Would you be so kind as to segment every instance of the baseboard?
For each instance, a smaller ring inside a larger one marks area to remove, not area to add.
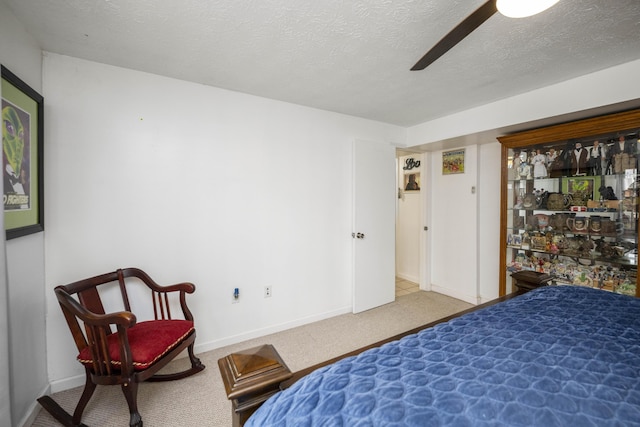
[[[487,297],[479,296],[479,303],[482,304],[491,301],[492,301],[499,297],[498,296],[492,297]]]
[[[296,327],[344,314],[352,313],[352,307],[350,306],[298,319],[293,321],[251,331],[241,334],[216,340],[201,343],[196,340],[196,344],[194,348],[196,354],[198,354],[259,337],[279,332]],[[86,379],[84,374],[50,382],[50,392],[55,393],[84,385]],[[186,357],[186,353],[180,356],[181,357]]]
[[[217,340],[196,344],[195,349],[196,354],[206,352],[212,350],[267,335],[290,329],[344,314],[352,313],[352,307],[349,306],[323,313],[298,319],[293,321],[271,326],[266,328],[257,329],[249,332]]]
[[[39,413],[41,408],[37,401],[34,399],[33,403],[29,407],[27,411],[20,421],[16,424],[21,427],[30,427],[35,421]],[[39,397],[43,395],[47,395],[51,393],[51,385],[46,385],[42,391],[37,397]]]
[[[409,281],[414,283],[419,284],[420,282],[419,276],[415,276],[408,274],[400,273],[396,273],[396,277],[401,279]]]
[[[81,386],[85,384],[86,377],[84,373],[81,375],[71,377],[51,382],[51,393],[55,393],[66,390]]]
[[[475,305],[480,305],[480,298],[477,296],[473,296],[458,292],[449,288],[441,287],[437,285],[431,284],[431,291],[435,292],[455,298],[469,303]]]

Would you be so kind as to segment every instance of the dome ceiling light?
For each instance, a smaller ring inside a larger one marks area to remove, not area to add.
[[[559,0],[497,0],[496,5],[499,12],[503,15],[512,18],[522,18],[532,16],[541,12],[551,7],[556,4]]]

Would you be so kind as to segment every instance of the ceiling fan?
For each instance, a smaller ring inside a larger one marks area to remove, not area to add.
[[[503,15],[514,18],[519,18],[534,15],[554,5],[559,0],[488,0],[472,13],[453,29],[422,57],[411,69],[411,71],[422,70],[446,53],[492,16],[498,11]]]

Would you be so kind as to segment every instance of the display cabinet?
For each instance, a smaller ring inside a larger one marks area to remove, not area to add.
[[[638,261],[638,225],[640,190],[638,133],[640,129],[640,110],[633,110],[499,137],[502,149],[501,191],[500,296],[515,291],[513,273],[523,271],[535,271],[549,275],[555,284],[587,286],[618,293],[640,296],[637,271]]]

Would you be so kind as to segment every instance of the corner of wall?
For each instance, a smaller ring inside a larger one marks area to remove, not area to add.
[[[37,410],[36,401],[43,389],[48,391],[49,383],[47,371],[45,327],[44,260],[44,239],[41,232],[39,236],[28,236],[7,243],[3,237],[0,253],[0,284],[5,292],[0,299],[3,313],[7,313],[7,322],[1,321],[6,327],[8,334],[0,333],[0,353],[7,356],[8,363],[1,366],[8,368],[9,376],[0,371],[0,386],[1,394],[0,418],[4,421],[11,420],[11,425],[25,424]],[[37,43],[13,14],[4,2],[0,0],[0,62],[38,92],[42,91],[42,52]],[[31,307],[37,307],[37,316],[24,321]],[[35,329],[42,331],[42,335],[36,336],[31,332]],[[20,265],[11,265],[16,259],[20,259]]]

